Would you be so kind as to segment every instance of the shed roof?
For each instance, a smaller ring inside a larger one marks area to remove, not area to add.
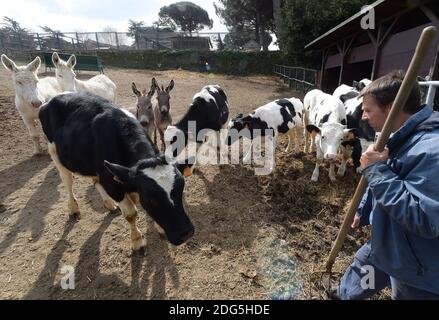
[[[354,15],[333,28],[324,34],[314,40],[305,46],[305,50],[322,49],[327,47],[343,38],[361,31],[361,20],[367,12],[361,11]],[[380,21],[389,17],[393,16],[398,13],[406,10],[410,11],[416,8],[421,4],[425,4],[432,1],[430,0],[410,0],[406,1],[384,0],[377,0],[369,6],[375,10],[375,22]]]

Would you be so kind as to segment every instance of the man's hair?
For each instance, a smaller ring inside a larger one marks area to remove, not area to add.
[[[368,95],[372,96],[379,107],[383,110],[394,101],[404,78],[404,72],[401,70],[396,70],[372,82],[361,91],[360,96],[361,97]],[[411,91],[404,107],[403,106],[403,111],[410,114],[414,114],[421,110],[423,106],[421,106],[421,97],[418,83],[416,82]]]

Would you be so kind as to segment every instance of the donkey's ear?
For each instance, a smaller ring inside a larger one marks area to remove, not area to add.
[[[69,58],[67,62],[67,66],[70,68],[74,68],[74,67],[76,64],[76,57],[73,53]]]
[[[32,72],[37,72],[41,64],[41,60],[39,56],[37,56],[33,61],[26,66],[27,69]]]
[[[12,72],[14,72],[18,71],[18,68],[15,63],[4,54],[2,54],[1,57],[2,64],[3,64],[5,68]]]
[[[138,97],[142,96],[141,95],[141,92],[137,89],[136,85],[133,81],[132,83],[132,90],[134,94]]]
[[[153,89],[158,91],[159,92],[160,92],[160,88],[155,78],[153,77],[151,81],[151,91],[153,91]]]
[[[57,52],[53,52],[52,57],[52,61],[55,67],[57,67],[60,62],[60,58]]]
[[[168,94],[173,88],[174,86],[174,82],[172,79],[169,84],[166,88],[165,90]]]

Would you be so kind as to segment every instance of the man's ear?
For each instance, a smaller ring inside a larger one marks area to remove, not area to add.
[[[127,167],[120,165],[108,162],[109,161],[104,160],[104,164],[105,168],[109,171],[109,173],[113,175],[113,179],[118,182],[122,184],[128,185],[132,185],[134,182],[134,180],[130,173],[131,173],[131,169]]]
[[[18,68],[15,63],[4,54],[2,54],[1,57],[2,64],[3,64],[5,68],[12,72],[17,72],[18,70]]]
[[[192,175],[192,170],[195,163],[195,157],[191,157],[187,159],[186,159],[184,163],[177,163],[176,165],[177,169],[181,172],[184,177],[190,177],[188,176]]]

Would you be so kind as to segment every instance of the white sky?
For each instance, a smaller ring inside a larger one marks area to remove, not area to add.
[[[19,22],[22,27],[29,29],[35,32],[43,32],[38,26],[47,26],[54,30],[59,30],[65,32],[83,31],[92,32],[102,31],[105,27],[111,27],[121,32],[127,31],[129,18],[136,21],[144,21],[146,25],[150,25],[157,20],[160,7],[174,3],[180,0],[133,0],[115,1],[93,0],[14,0],[2,3],[0,14],[0,19],[3,20],[3,16],[7,16]],[[214,23],[212,29],[206,29],[202,31],[217,32],[227,31],[226,26],[220,23],[220,19],[217,16],[213,5],[214,1],[202,0],[189,0],[207,11]]]

